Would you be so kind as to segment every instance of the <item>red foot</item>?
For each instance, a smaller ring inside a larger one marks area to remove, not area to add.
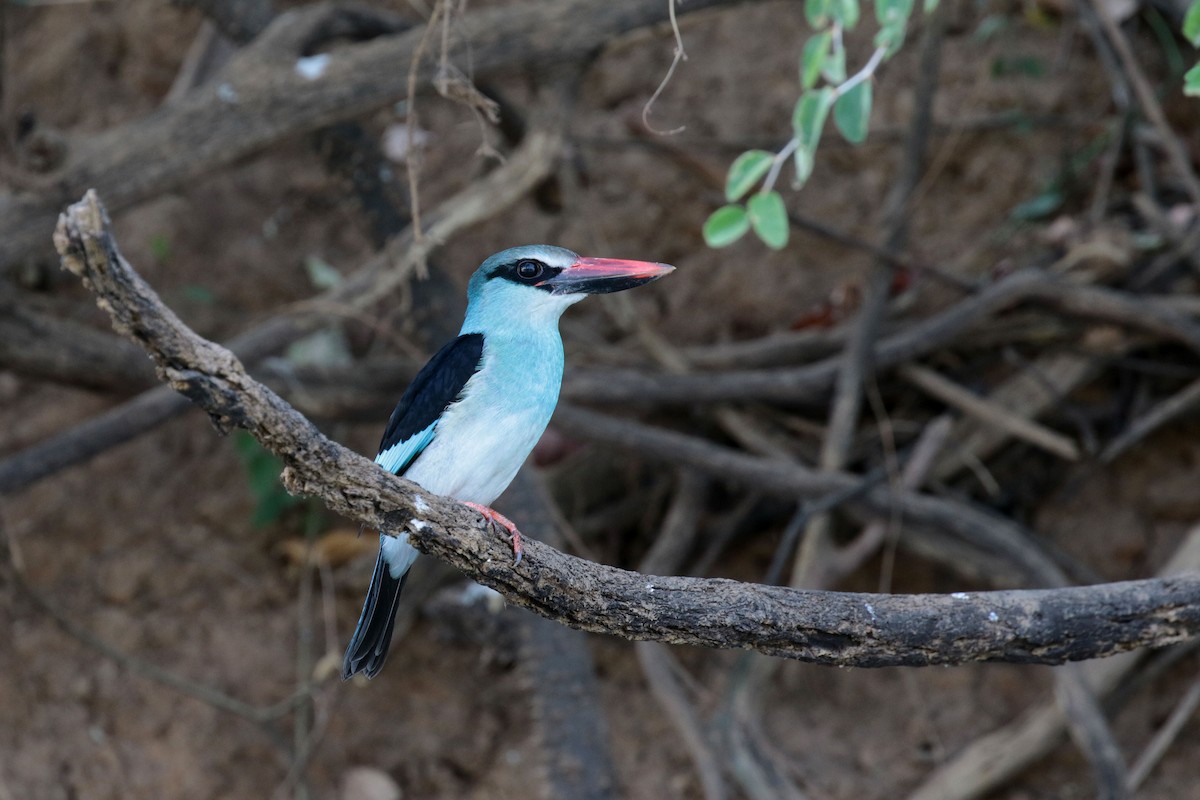
[[[523,548],[521,536],[515,524],[505,516],[487,506],[471,502],[465,502],[464,504],[480,513],[492,526],[500,526],[509,532],[515,558],[514,567],[520,563],[523,557]]]

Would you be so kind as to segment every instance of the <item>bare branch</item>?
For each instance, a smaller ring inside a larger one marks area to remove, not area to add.
[[[626,637],[714,647],[739,648],[826,664],[865,666],[952,664],[988,659],[1024,663],[1060,663],[1186,640],[1200,634],[1200,575],[1148,580],[1067,589],[908,596],[802,591],[723,580],[648,576],[572,558],[534,540],[527,543],[524,562],[514,569],[506,540],[487,532],[486,524],[474,511],[381,470],[372,462],[323,437],[313,425],[247,373],[231,352],[202,338],[184,326],[118,253],[106,215],[94,191],[62,215],[55,238],[64,267],[81,278],[112,318],[116,329],[148,350],[166,382],[204,408],[220,429],[243,427],[285,462],[284,481],[291,491],[321,498],[331,509],[385,531],[406,531],[420,550],[439,556],[472,578],[501,592],[509,601],[576,628]]]
[[[1129,783],[1131,792],[1139,788],[1162,758],[1200,705],[1200,680],[1192,683],[1185,695],[1180,699],[1169,717],[1147,745],[1130,770]]]
[[[615,795],[617,783],[609,734],[610,728],[601,697],[593,659],[586,636],[533,615],[522,614],[518,623],[522,667],[529,684],[528,698],[540,737],[547,782],[544,798],[568,797],[579,800],[609,800]],[[539,474],[527,463],[505,495],[508,508],[521,519],[523,533],[557,545],[564,540],[558,529],[558,511]]]
[[[908,800],[972,800],[983,796],[1000,784],[1017,774],[1046,753],[1061,740],[1066,723],[1063,711],[1056,703],[1037,703],[1012,722],[969,743],[945,763],[939,766],[908,796]],[[1108,697],[1142,660],[1145,652],[1134,652],[1111,659],[1084,665],[1089,687],[1097,696]],[[1164,576],[1200,571],[1200,527],[1193,527],[1170,560],[1158,573]]]
[[[1106,7],[1095,0],[1086,0],[1086,5],[1093,10],[1120,61],[1139,104],[1147,118],[1157,129],[1161,137],[1161,144],[1193,202],[1200,203],[1200,181],[1192,169],[1190,158],[1181,138],[1172,130],[1152,87],[1142,71],[1128,41]],[[1084,7],[1085,1],[1081,0],[1080,7]]]
[[[53,315],[37,308],[35,294],[0,289],[0,369],[10,369],[23,375],[91,388],[120,391],[146,388],[154,383],[153,371],[143,351],[127,342],[87,325]]]
[[[955,407],[983,423],[1029,443],[1066,460],[1075,461],[1080,457],[1079,449],[1073,440],[1030,419],[976,394],[934,370],[914,364],[900,366],[899,374],[911,383],[950,406]]]
[[[302,48],[349,11],[324,2],[281,13],[251,44],[241,50],[221,77],[156,113],[74,143],[62,168],[47,177],[39,191],[0,192],[0,266],[46,244],[59,209],[91,186],[104,194],[114,210],[158,195],[188,179],[232,163],[286,137],[300,135],[405,98],[408,67],[425,27],[332,50],[320,76],[308,78],[295,68]],[[617,35],[667,19],[666,5],[632,0],[570,0],[553,4],[531,2],[467,14],[448,57],[469,60],[477,77],[517,63],[532,69],[585,56]],[[679,10],[681,14],[732,2],[727,0],[691,0]],[[437,65],[425,64],[419,75],[422,82],[433,79]]]
[[[1128,788],[1127,767],[1095,693],[1087,684],[1087,673],[1083,665],[1071,664],[1056,671],[1055,695],[1057,703],[1063,711],[1069,734],[1092,767],[1097,800],[1128,800],[1132,795]]]
[[[1021,302],[1039,303],[1069,315],[1122,325],[1182,343],[1200,354],[1200,326],[1172,308],[1169,302],[1149,300],[1113,289],[1075,284],[1029,269],[1010,275],[941,312],[877,341],[870,358],[877,373],[934,351],[991,314]],[[564,388],[565,396],[585,398],[592,402],[653,404],[672,403],[711,403],[734,400],[764,400],[788,402],[810,402],[824,399],[835,385],[841,356],[835,355],[810,364],[784,369],[738,369],[715,373],[697,373],[682,375],[660,375],[637,370],[593,370],[571,373]]]
[[[970,545],[974,552],[986,552],[996,563],[994,572],[1007,572],[1005,579],[1025,584],[1064,585],[1067,581],[1059,568],[1020,525],[967,504],[881,485],[879,480],[833,471],[817,471],[775,459],[759,458],[688,435],[560,404],[554,420],[564,423],[577,435],[616,444],[655,459],[690,466],[723,480],[741,483],[758,491],[792,499],[811,499],[813,509],[825,510],[831,500],[874,517],[886,517],[897,511],[916,529],[908,533],[914,537],[924,528],[936,529]]]
[[[407,279],[414,265],[450,236],[507,208],[552,171],[561,149],[561,138],[552,132],[534,129],[506,164],[444,202],[430,215],[431,223],[421,244],[414,243],[410,235],[397,236],[382,253],[369,260],[338,286],[313,300],[293,307],[233,339],[229,346],[240,359],[252,364],[277,351],[304,334],[328,322],[331,307],[341,313],[347,308],[364,308],[391,292]],[[15,491],[55,472],[129,440],[189,409],[187,401],[160,385],[115,408],[0,461],[0,494]]]

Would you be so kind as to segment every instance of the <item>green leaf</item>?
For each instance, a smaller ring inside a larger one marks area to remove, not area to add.
[[[316,366],[350,366],[354,360],[344,330],[339,326],[331,326],[311,333],[291,343],[285,350],[287,360],[295,365]]]
[[[1200,0],[1193,0],[1185,16],[1182,30],[1185,37],[1194,47],[1200,48]]]
[[[335,289],[343,283],[343,278],[336,268],[318,256],[310,254],[304,258],[304,265],[313,287],[319,290]]]
[[[1177,76],[1181,76],[1185,71],[1184,57],[1175,31],[1163,16],[1154,8],[1150,7],[1143,16],[1145,21],[1155,38],[1164,60],[1169,82]]]
[[[739,205],[726,205],[713,212],[706,221],[703,227],[703,235],[706,243],[709,247],[718,248],[727,246],[735,242],[743,236],[750,228],[750,221],[745,209]]]
[[[793,130],[797,145],[795,156],[795,162],[798,184],[802,185],[811,174],[815,161],[815,154],[829,109],[836,96],[835,91],[828,86],[818,90],[807,91],[798,100],[793,112]]]
[[[899,49],[904,40],[907,24],[912,11],[914,0],[875,0],[875,12],[880,28],[875,38],[875,47],[885,49],[887,58],[891,58]]]
[[[149,244],[149,248],[154,259],[160,265],[165,264],[170,260],[173,252],[171,241],[168,235],[160,233],[151,237]]]
[[[208,306],[214,305],[218,299],[216,294],[211,288],[196,284],[187,284],[182,289],[182,295],[188,301],[199,305]]]
[[[852,30],[858,23],[860,16],[860,9],[858,0],[829,0],[829,15],[835,21],[841,23],[845,30]]]
[[[833,88],[825,87],[818,90],[811,90],[804,93],[797,102],[793,114],[793,129],[795,137],[799,140],[800,147],[815,151],[830,107],[836,96]]]
[[[844,46],[835,46],[832,50],[828,58],[825,63],[822,71],[826,80],[835,85],[843,83],[846,79],[846,52]]]
[[[805,13],[806,19],[810,26],[816,29],[822,28],[826,26],[829,20],[830,7],[832,0],[805,0]]]
[[[875,48],[881,48],[886,51],[885,58],[890,59],[900,48],[905,38],[906,28],[906,19],[901,19],[882,26],[877,33],[874,39]]]
[[[786,210],[782,197],[777,191],[754,194],[748,201],[747,206],[749,219],[754,231],[765,244],[772,249],[779,250],[786,246],[788,240],[789,228]]]
[[[1044,219],[1061,208],[1065,199],[1061,191],[1055,188],[1050,188],[1032,199],[1022,203],[1015,207],[1009,215],[1014,221],[1028,222]]]
[[[913,5],[913,0],[875,0],[875,8],[876,18],[880,26],[884,27],[899,22],[906,23],[911,13]]]
[[[986,16],[981,20],[972,36],[975,41],[982,42],[989,41],[1008,29],[1010,21],[1006,14],[991,14]]]
[[[1041,78],[1046,74],[1046,66],[1041,60],[1033,56],[1015,56],[1013,57],[999,57],[992,63],[991,72],[993,77],[1009,77],[1016,76],[1020,77]]]
[[[248,486],[256,501],[256,507],[251,521],[254,526],[261,526],[277,521],[285,510],[301,502],[300,498],[290,495],[282,486],[279,477],[284,465],[281,460],[261,447],[251,435],[243,431],[238,431],[234,440],[235,447],[246,471]]]
[[[1187,72],[1184,77],[1184,93],[1189,96],[1200,97],[1200,63],[1198,63]]]
[[[755,184],[767,174],[775,157],[772,152],[761,150],[752,150],[743,153],[737,157],[730,167],[727,177],[725,192],[726,199],[731,202],[738,200],[751,190]]]
[[[807,90],[812,88],[815,84],[829,55],[830,47],[832,43],[832,32],[827,31],[813,35],[806,43],[802,52],[800,75],[802,87]]]
[[[795,179],[792,184],[794,189],[800,189],[811,175],[815,165],[815,153],[803,147],[798,147],[794,154],[794,163],[796,174]]]
[[[859,144],[866,139],[873,95],[871,82],[868,78],[854,86],[838,99],[834,107],[834,121],[846,140],[854,144]]]

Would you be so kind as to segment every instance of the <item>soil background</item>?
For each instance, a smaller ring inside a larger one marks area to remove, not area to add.
[[[379,679],[342,684],[328,672],[352,629],[375,555],[372,532],[315,575],[312,602],[302,605],[306,573],[291,556],[314,523],[322,536],[354,534],[354,526],[301,504],[258,526],[246,458],[195,412],[0,501],[0,519],[30,583],[80,628],[122,652],[261,708],[286,701],[296,688],[306,646],[323,680],[303,789],[315,797],[371,798],[398,787],[406,799],[538,797],[543,747],[534,730],[519,656],[502,641],[457,636],[435,613],[417,613]],[[680,347],[780,332],[860,284],[870,256],[800,232],[777,254],[750,238],[721,251],[705,248],[699,230],[719,201],[703,172],[721,175],[740,149],[785,142],[797,93],[797,58],[806,34],[801,3],[764,2],[683,19],[688,56],[648,116],[657,128],[687,127],[675,138],[634,136],[647,100],[669,65],[674,41],[666,28],[612,42],[584,76],[568,128],[575,174],[554,211],[528,200],[446,244],[433,264],[460,288],[484,256],[513,244],[546,241],[589,254],[665,261],[679,268],[669,279],[624,297],[595,299],[569,312],[563,326],[569,365],[651,363],[628,323],[631,314]],[[949,8],[929,168],[913,208],[909,253],[972,280],[1054,259],[1054,225],[1081,225],[1098,166],[1084,162],[1061,210],[1036,222],[1015,221],[1013,210],[1066,180],[1072,159],[1092,146],[1113,113],[1110,86],[1076,17],[1034,4],[956,3]],[[258,724],[145,678],[66,632],[10,585],[0,595],[0,800],[300,796],[289,759]],[[316,258],[346,275],[375,252],[369,227],[347,182],[326,171],[309,138],[298,137],[115,216],[124,254],[187,322],[204,335],[221,341],[315,291],[304,262]],[[971,739],[1053,699],[1051,669],[998,665],[912,670],[836,670],[789,662],[776,676],[762,727],[812,798],[895,799]],[[72,138],[152,113],[164,100],[203,21],[199,13],[150,0],[5,6],[4,111],[6,123],[24,116]],[[1004,508],[1107,580],[1150,576],[1200,516],[1200,431],[1195,420],[1171,427],[1107,468],[1049,466],[1022,448],[1000,461]],[[871,136],[857,148],[828,133],[811,183],[786,197],[792,211],[877,243],[884,196],[895,177],[913,101],[919,29],[879,75]],[[635,799],[702,796],[686,750],[646,686],[630,642],[590,637],[618,777],[617,796]],[[12,453],[113,406],[120,398],[0,372],[0,456]],[[463,106],[430,96],[418,102],[427,141],[421,200],[429,208],[482,174],[480,126]],[[594,502],[563,503],[595,558],[632,568],[648,547],[662,510],[661,495],[636,518],[603,523]],[[1128,759],[1138,753],[1192,680],[1200,663],[1190,655],[1114,715],[1113,730]],[[894,564],[875,559],[839,588],[907,592],[988,589],[901,549]],[[1092,797],[1088,766],[1066,739],[1049,757],[991,796],[1014,800]],[[666,468],[614,451],[573,444],[574,454],[547,470],[565,498],[591,459],[616,489],[661,484]],[[1191,721],[1137,796],[1159,800],[1197,798],[1200,723]],[[424,355],[431,345],[405,326],[405,303],[399,298],[350,331],[357,347],[375,354]],[[761,581],[782,527],[771,521],[725,549],[709,574]],[[43,292],[77,318],[108,329],[84,291],[55,273],[50,242],[25,268]],[[738,654],[679,650],[703,713],[711,712]],[[327,434],[372,454],[386,416],[370,421],[321,421]],[[537,77],[514,70],[494,81],[518,109],[550,102]],[[1169,66],[1161,43],[1136,19],[1131,36],[1145,69],[1161,81]],[[1198,116],[1175,88],[1163,94],[1171,120],[1195,142]],[[1119,209],[1090,224],[1118,243],[1133,235]],[[740,489],[715,484],[705,509],[715,516],[736,505]],[[380,139],[404,117],[390,108],[359,121]],[[948,290],[926,281],[908,314],[944,303]],[[1020,114],[1023,124],[967,125]],[[1115,192],[1130,192],[1133,176],[1121,169]],[[867,54],[865,36],[851,44],[851,60]]]

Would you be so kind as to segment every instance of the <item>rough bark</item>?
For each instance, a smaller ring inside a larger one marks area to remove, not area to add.
[[[372,462],[323,437],[314,426],[263,385],[253,380],[229,351],[189,331],[120,255],[97,195],[93,191],[63,214],[54,238],[65,268],[80,277],[112,318],[116,328],[151,353],[164,380],[205,409],[219,428],[243,427],[286,462],[285,483],[292,491],[320,498],[333,510],[385,531],[407,531],[416,546],[447,561],[472,578],[501,592],[508,601],[574,627],[626,637],[714,647],[739,648],[831,665],[864,666],[956,664],[971,661],[1062,663],[1186,640],[1200,633],[1200,576],[1194,575],[1061,589],[903,596],[797,590],[725,580],[651,576],[588,562],[529,540],[522,563],[514,568],[507,540],[491,531],[474,511],[380,470]]]

